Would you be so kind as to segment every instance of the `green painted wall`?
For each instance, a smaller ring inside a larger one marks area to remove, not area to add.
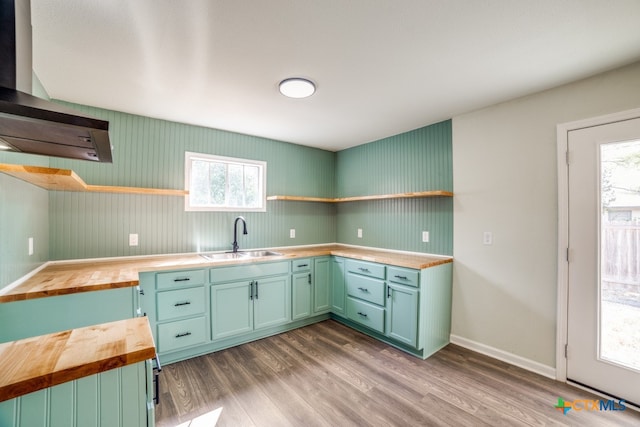
[[[49,198],[47,191],[5,174],[0,174],[0,288],[4,287],[36,268],[48,260],[49,250],[49,224],[48,220]],[[0,163],[25,163],[43,166],[47,166],[48,158],[40,156],[0,152]],[[34,237],[34,255],[28,256],[28,237]]]
[[[331,196],[335,191],[335,153],[272,140],[83,106],[67,104],[72,107],[96,117],[109,120],[114,159],[113,164],[102,164],[52,157],[49,166],[74,170],[87,184],[184,189],[184,151],[190,151],[267,161],[267,195],[282,194]],[[50,259],[65,259],[173,253],[229,249],[233,238],[232,225],[237,213],[184,212],[184,197],[96,193],[83,193],[50,191]],[[238,239],[241,248],[269,247],[334,242],[336,238],[335,207],[325,204],[299,203],[268,201],[266,213],[241,213],[247,220],[249,234]],[[128,247],[128,233],[139,233],[139,247]],[[296,228],[296,239],[289,239],[289,228]]]
[[[450,120],[338,152],[336,160],[336,180],[337,196],[341,197],[437,190],[453,191],[451,122]],[[337,206],[337,230],[338,242],[348,244],[448,255],[453,254],[453,198],[427,198],[423,199],[399,199],[342,203]],[[429,231],[429,243],[422,243],[422,231]],[[357,228],[363,229],[363,238],[357,238]]]
[[[268,161],[267,194],[328,197],[395,193],[437,189],[452,190],[451,141],[451,122],[447,121],[336,153],[267,139],[83,106],[67,104],[85,113],[109,120],[114,162],[109,164],[0,152],[0,161],[72,169],[89,184],[182,189],[184,178],[184,150]],[[185,212],[183,197],[121,194],[45,191],[5,175],[0,175],[1,196],[0,219],[0,286],[4,286],[47,260],[175,253],[230,249],[232,226],[236,213]],[[366,246],[450,255],[452,251],[452,201],[449,197],[355,202],[338,204],[268,201],[266,213],[242,213],[247,218],[249,234],[238,239],[242,249],[337,242]],[[26,238],[36,236],[36,257],[26,257]],[[128,233],[139,233],[139,247],[128,246]],[[422,230],[430,231],[430,243],[421,243]],[[289,239],[289,228],[296,228],[296,239]],[[357,238],[356,229],[363,228],[363,238]]]

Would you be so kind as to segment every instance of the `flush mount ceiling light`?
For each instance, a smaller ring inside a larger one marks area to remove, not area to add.
[[[279,87],[280,92],[285,96],[292,98],[305,98],[310,96],[314,94],[315,90],[315,84],[311,81],[307,79],[303,78],[289,78],[280,82]]]

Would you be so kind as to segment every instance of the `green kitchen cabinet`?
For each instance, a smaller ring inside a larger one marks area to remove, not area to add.
[[[0,342],[6,342],[61,331],[135,317],[138,313],[138,289],[134,287],[129,287],[38,298],[12,302],[0,303],[0,310]]]
[[[312,291],[313,285],[311,267],[312,264],[310,259],[302,259],[292,261],[292,320],[297,320],[309,317],[312,313]]]
[[[5,427],[89,426],[138,427],[153,427],[155,423],[155,410],[153,399],[152,361],[149,360],[106,371],[37,391],[12,399],[0,402],[0,426]]]
[[[257,330],[285,324],[291,321],[291,283],[289,273],[289,266],[286,261],[277,263],[253,264],[212,269],[210,273],[212,284],[210,288],[211,302],[211,322],[212,340],[216,340],[244,334]]]
[[[158,353],[161,359],[168,353],[190,348],[206,343],[210,341],[207,295],[207,269],[192,269],[161,272],[146,272],[140,273],[140,293],[139,298],[142,315],[148,316]]]
[[[331,262],[330,257],[317,257],[313,259],[313,313],[316,314],[326,313],[330,311],[331,307],[331,285],[330,281],[331,275]]]
[[[331,257],[330,261],[331,287],[330,285],[331,305],[331,310],[332,314],[342,317],[346,316],[345,303],[345,271],[344,258],[338,257]]]
[[[386,319],[386,335],[391,338],[413,347],[417,347],[418,312],[419,294],[418,289],[392,283],[387,283],[387,290]]]
[[[254,313],[253,308],[253,281],[243,281],[211,286],[212,336],[213,340],[234,336],[252,331],[254,322],[253,317]]]

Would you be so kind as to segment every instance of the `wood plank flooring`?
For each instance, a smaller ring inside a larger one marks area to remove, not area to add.
[[[155,408],[157,427],[194,426],[398,426],[608,426],[640,426],[640,414],[630,409],[623,411],[570,411],[565,415],[554,408],[560,396],[566,401],[578,399],[596,400],[597,396],[451,344],[424,362],[329,319],[320,323],[229,349],[163,367],[160,390],[161,404]]]

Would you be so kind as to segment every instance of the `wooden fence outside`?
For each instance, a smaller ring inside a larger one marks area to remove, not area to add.
[[[602,240],[603,252],[602,254],[603,268],[602,272],[603,280],[610,282],[631,285],[640,285],[640,224],[626,223],[607,223],[603,225],[603,236]]]

